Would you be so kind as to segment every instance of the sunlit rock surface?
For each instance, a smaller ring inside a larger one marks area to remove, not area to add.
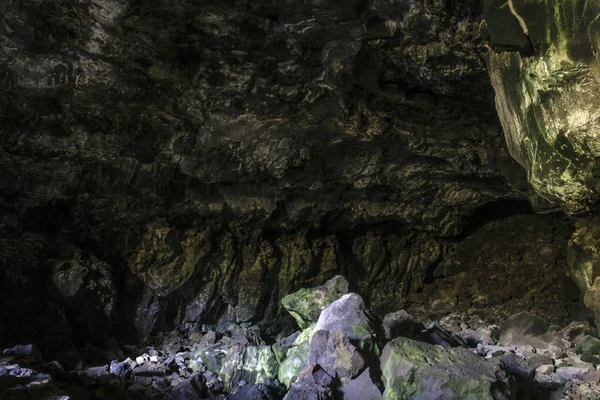
[[[503,126],[511,154],[526,168],[529,181],[538,192],[548,199],[563,205],[568,212],[584,211],[599,198],[600,187],[598,161],[600,153],[600,66],[598,55],[600,40],[599,2],[580,0],[569,1],[555,0],[512,0],[506,1],[486,0],[485,18],[491,46],[488,59],[490,77],[496,93],[496,107]]]

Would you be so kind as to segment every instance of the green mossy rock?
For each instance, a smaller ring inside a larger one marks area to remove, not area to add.
[[[288,388],[295,381],[302,369],[308,365],[310,353],[310,340],[314,332],[314,325],[313,325],[303,331],[294,342],[293,346],[288,350],[285,359],[280,364],[278,371],[278,380]]]
[[[305,329],[317,321],[322,310],[348,292],[348,283],[344,277],[340,276],[336,276],[325,283],[324,285],[309,289],[302,289],[286,296],[282,300],[282,304],[287,311],[295,318],[300,328]]]
[[[490,400],[494,399],[495,365],[463,348],[453,348],[445,349],[441,347],[404,338],[397,338],[387,344],[381,357],[381,366],[385,389],[383,399],[391,400],[421,398],[434,399]]]
[[[223,381],[226,391],[230,392],[237,387],[238,384],[242,379],[251,384],[266,383],[277,377],[278,364],[275,355],[269,346],[252,346],[236,344],[229,345],[223,344],[219,344],[205,348],[202,348],[197,352],[198,356],[207,369],[217,374]]]
[[[583,0],[516,0],[506,1],[486,0],[485,16],[491,39],[488,60],[488,69],[496,95],[496,107],[503,126],[511,155],[527,170],[529,181],[537,192],[547,199],[562,204],[567,212],[583,211],[600,198],[600,180],[595,159],[600,156],[600,64],[597,57],[600,47],[600,21],[597,17],[600,12],[600,3]],[[507,40],[514,45],[519,37],[515,20],[520,28],[522,37],[528,37],[532,53],[525,54],[518,47],[509,52],[505,42],[507,31],[516,34]],[[510,27],[506,27],[507,12],[513,15]]]

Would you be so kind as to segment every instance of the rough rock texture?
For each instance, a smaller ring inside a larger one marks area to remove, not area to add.
[[[600,323],[600,259],[599,255],[600,243],[600,219],[596,218],[582,219],[577,222],[575,231],[568,245],[568,262],[571,272],[571,276],[581,290],[584,303],[596,316],[596,324]]]
[[[294,317],[299,326],[303,330],[317,322],[322,310],[348,292],[348,282],[343,276],[337,276],[327,281],[324,285],[310,289],[303,289],[286,296],[282,300],[282,304],[287,311]]]
[[[440,399],[454,398],[467,399],[494,399],[493,395],[497,380],[495,375],[496,367],[493,363],[487,362],[471,352],[462,348],[444,349],[440,347],[403,338],[397,338],[386,345],[382,353],[381,362],[385,388],[383,399],[402,399],[417,398]]]
[[[523,169],[510,157],[493,108],[492,90],[482,57],[485,50],[480,35],[480,1],[420,0],[395,2],[376,0],[300,2],[161,0],[14,0],[0,4],[0,320],[2,340],[11,345],[22,340],[61,350],[87,341],[101,344],[113,334],[123,340],[145,342],[151,334],[179,327],[186,332],[208,324],[223,328],[232,323],[257,323],[271,336],[293,329],[293,321],[280,307],[280,298],[303,287],[315,286],[340,273],[381,315],[411,305],[422,308],[431,298],[433,272],[453,251],[455,241],[462,242],[480,220],[529,211],[528,199],[538,211],[548,206],[527,186]],[[76,299],[89,288],[88,276],[102,281],[89,304]],[[554,249],[564,249],[560,234],[543,240]],[[87,332],[88,318],[103,322],[102,332]],[[63,260],[81,260],[63,249],[79,249],[82,262],[66,264]],[[81,285],[62,284],[67,274],[77,282],[86,274]],[[517,275],[526,270],[515,262],[506,263]],[[457,297],[471,304],[481,304],[468,293]],[[562,266],[559,260],[548,267],[556,277]],[[522,296],[520,285],[502,303]],[[475,268],[480,262],[469,258],[461,268]],[[553,300],[558,286],[553,278],[548,285]],[[515,243],[532,241],[527,233],[514,238]],[[441,300],[448,303],[457,298],[453,293]],[[57,294],[48,282],[59,282]],[[541,220],[530,215],[532,226]],[[484,259],[497,255],[483,252]]]
[[[489,56],[490,77],[496,93],[496,104],[511,153],[527,170],[529,181],[538,192],[550,199],[563,204],[568,212],[584,211],[599,198],[599,185],[598,158],[600,154],[600,65],[598,61],[600,22],[597,17],[600,10],[599,3],[582,0],[567,1],[559,0],[512,0],[508,1],[486,0],[485,16],[492,46]]]
[[[476,328],[478,319],[498,325],[512,315],[526,310],[540,316],[550,323],[562,325],[570,319],[584,313],[585,309],[579,300],[579,290],[571,278],[567,261],[567,244],[572,232],[570,222],[566,219],[550,215],[534,217],[530,215],[518,215],[492,221],[486,221],[467,237],[459,241],[442,242],[442,255],[439,262],[427,277],[422,294],[409,296],[408,310],[412,315],[425,314],[440,317],[450,313],[459,312],[465,314],[462,321]]]

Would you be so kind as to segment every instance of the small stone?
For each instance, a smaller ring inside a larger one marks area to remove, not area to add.
[[[245,386],[247,383],[248,382],[244,380],[240,380],[238,384],[240,386]]]
[[[97,367],[93,367],[86,369],[85,373],[87,377],[94,378],[98,378],[105,377],[109,375],[109,370],[108,366],[99,366]]]
[[[202,337],[200,341],[202,343],[213,344],[217,342],[217,333],[214,331],[209,331],[203,336]]]
[[[575,352],[578,354],[587,354],[591,355],[600,356],[600,339],[587,335],[578,341],[575,348]]]
[[[134,376],[132,381],[134,384],[138,384],[144,386],[149,386],[152,384],[153,380],[153,378],[152,377],[144,376]]]
[[[541,374],[548,375],[554,372],[554,365],[544,365],[539,367],[535,370],[536,374]]]
[[[142,365],[149,361],[149,356],[146,354],[144,354],[144,355],[136,357],[136,363],[141,366]]]

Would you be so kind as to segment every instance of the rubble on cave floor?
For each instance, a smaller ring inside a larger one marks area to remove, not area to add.
[[[380,320],[372,315],[359,294],[347,293],[347,286],[337,277],[335,283],[289,295],[283,302],[305,329],[269,345],[264,342],[257,327],[247,324],[216,327],[206,326],[192,332],[174,332],[156,335],[148,347],[118,346],[106,352],[91,347],[67,354],[60,360],[49,361],[32,345],[22,345],[3,350],[0,360],[0,398],[8,400],[25,399],[37,400],[100,399],[213,399],[250,400],[341,399],[345,400],[478,398],[485,399],[600,399],[600,342],[587,322],[573,322],[564,328],[549,327],[543,319],[527,312],[513,315],[500,326],[452,324],[459,316],[449,316],[439,321],[419,321],[403,310],[389,314]]]

